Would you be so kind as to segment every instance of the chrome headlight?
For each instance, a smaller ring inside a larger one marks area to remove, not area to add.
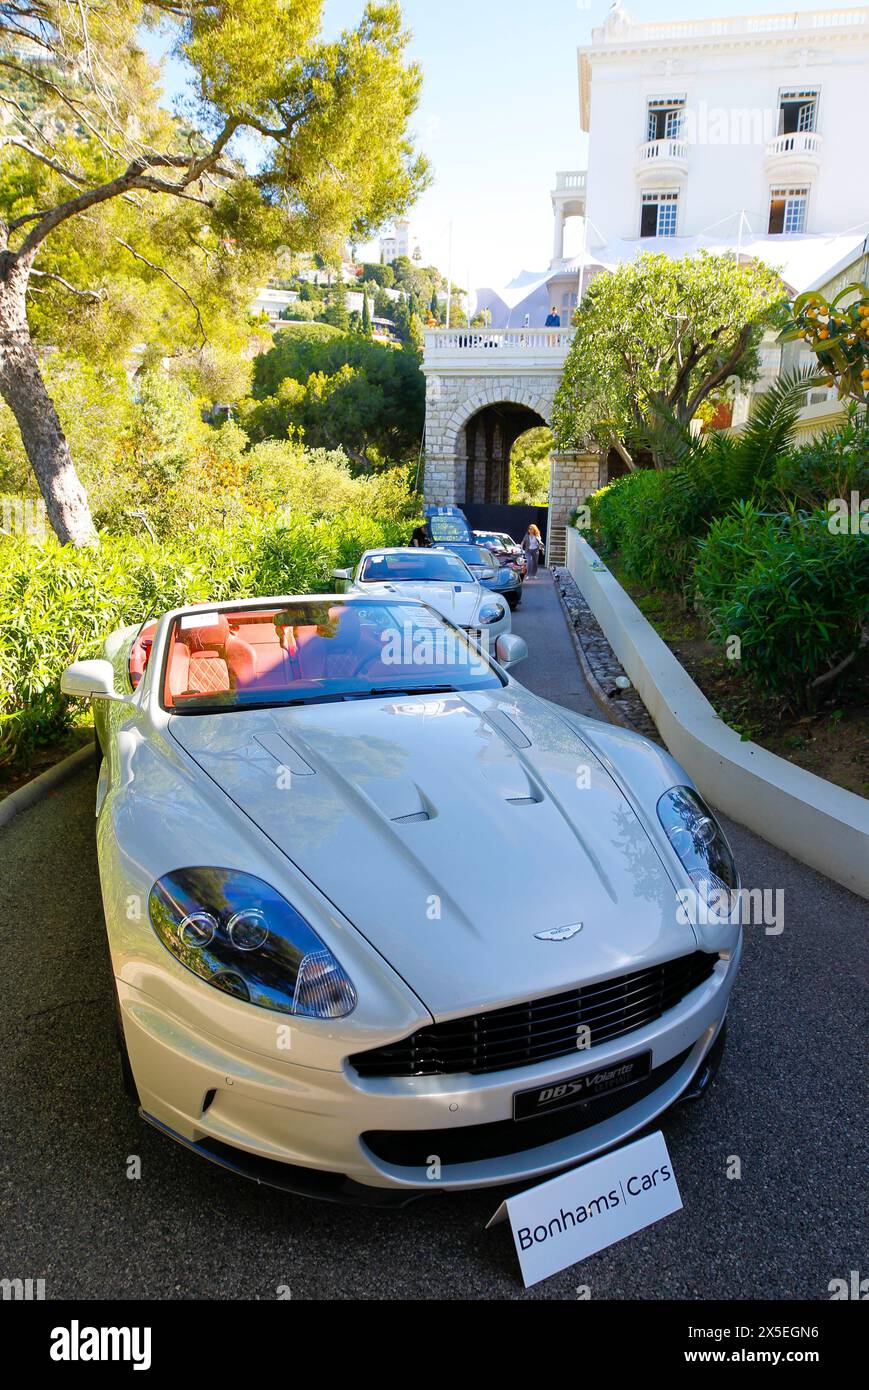
[[[686,786],[672,787],[657,802],[657,815],[673,848],[688,874],[702,903],[716,907],[724,918],[738,901],[739,878],[731,850],[722,830],[713,814],[695,790]]]
[[[504,609],[502,605],[493,603],[483,603],[479,611],[478,618],[478,623],[483,626],[492,624],[501,620],[504,615]]]
[[[341,965],[299,913],[264,881],[246,873],[216,868],[186,868],[169,873],[154,884],[148,900],[152,926],[168,950],[187,968],[211,985],[246,1002],[283,1013],[312,1018],[343,1018],[352,1012],[357,1002],[355,988]]]

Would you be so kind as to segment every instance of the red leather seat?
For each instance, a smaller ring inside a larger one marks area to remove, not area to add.
[[[206,691],[216,691],[247,688],[254,682],[256,674],[256,655],[254,647],[232,631],[226,615],[219,615],[217,623],[209,626],[192,628],[182,636],[190,654],[190,682],[188,689],[199,691],[201,681]]]

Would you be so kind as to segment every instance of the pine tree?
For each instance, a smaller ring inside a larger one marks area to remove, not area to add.
[[[349,317],[346,285],[340,274],[330,292],[328,307],[323,316],[323,321],[345,332],[349,330]]]

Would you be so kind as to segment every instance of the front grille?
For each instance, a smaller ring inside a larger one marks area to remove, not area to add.
[[[422,1028],[407,1039],[352,1056],[349,1061],[361,1077],[406,1077],[499,1072],[576,1053],[579,1027],[588,1027],[589,1033],[583,1036],[586,1047],[595,1047],[650,1024],[709,978],[719,957],[699,952],[639,971],[544,998]]]
[[[517,1122],[513,1119],[463,1127],[423,1131],[368,1131],[361,1136],[372,1153],[386,1163],[409,1168],[425,1168],[435,1154],[444,1165],[478,1162],[529,1151],[577,1134],[618,1114],[651,1095],[675,1075],[691,1054],[691,1046],[668,1062],[653,1070],[648,1077],[614,1092],[548,1115]]]

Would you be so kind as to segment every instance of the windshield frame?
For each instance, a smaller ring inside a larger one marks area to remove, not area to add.
[[[384,676],[373,678],[371,690],[328,691],[312,692],[295,698],[287,691],[279,698],[264,692],[261,700],[228,701],[206,705],[195,701],[179,704],[166,704],[168,669],[176,626],[182,618],[208,614],[230,617],[234,614],[252,613],[305,604],[352,608],[375,605],[406,610],[422,609],[431,615],[444,630],[455,634],[487,669],[480,672],[480,682],[490,676],[504,689],[510,680],[493,655],[484,650],[462,629],[423,599],[380,599],[346,595],[303,595],[286,598],[197,605],[194,609],[179,609],[163,616],[166,627],[162,640],[159,665],[150,661],[146,676],[153,671],[157,708],[167,718],[300,708],[325,704],[336,705],[371,698],[389,698],[392,689],[384,685]],[[409,698],[451,694],[467,695],[497,688],[487,683],[477,683],[462,687],[428,679],[420,672],[420,690],[411,689],[411,678],[404,671],[396,676],[395,695]]]

